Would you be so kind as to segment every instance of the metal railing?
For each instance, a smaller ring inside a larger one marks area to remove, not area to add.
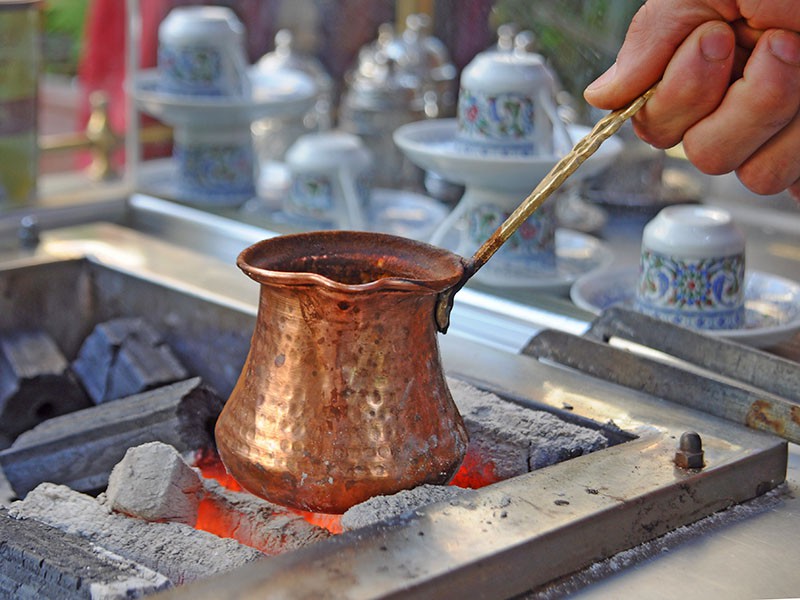
[[[91,111],[84,131],[43,135],[39,139],[39,148],[42,153],[88,150],[92,159],[85,170],[88,177],[94,181],[108,181],[118,179],[119,174],[114,166],[112,159],[114,152],[124,146],[125,136],[117,133],[110,127],[109,110],[109,99],[107,93],[97,90],[89,96]],[[158,124],[148,126],[139,132],[140,143],[160,143],[169,142],[172,138],[172,128]]]

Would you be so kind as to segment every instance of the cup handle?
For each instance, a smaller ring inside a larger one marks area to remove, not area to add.
[[[355,185],[355,178],[350,169],[343,167],[336,171],[334,178],[335,185],[344,205],[344,215],[340,209],[337,211],[339,215],[338,219],[340,227],[344,229],[364,230],[366,225],[360,201],[360,197]]]
[[[545,114],[552,125],[553,129],[553,150],[555,154],[562,155],[566,155],[573,147],[574,141],[568,131],[566,125],[558,113],[556,104],[549,89],[542,89],[539,95],[540,103],[544,110]]]
[[[241,96],[248,99],[252,94],[252,88],[249,75],[249,65],[246,58],[240,49],[235,47],[228,47],[227,52],[230,58],[230,62],[232,71],[227,75],[234,87],[238,87],[241,92]]]
[[[440,246],[446,235],[463,216],[466,211],[467,205],[463,198],[462,199],[436,228],[428,239],[429,244]]]

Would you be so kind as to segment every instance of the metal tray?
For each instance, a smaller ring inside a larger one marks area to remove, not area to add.
[[[602,559],[768,491],[786,479],[787,446],[784,440],[569,369],[448,334],[439,339],[447,375],[461,378],[520,403],[557,412],[568,418],[630,433],[631,441],[472,492],[456,502],[434,504],[389,522],[355,531],[171,593],[172,597],[211,598],[237,594],[257,598],[267,591],[297,596],[457,598],[471,596],[506,598],[538,587]],[[233,385],[247,352],[257,304],[257,287],[230,266],[118,226],[93,225],[50,232],[37,249],[0,267],[0,329],[23,326],[39,326],[51,333],[69,357],[96,323],[115,316],[143,316],[161,330],[186,366],[227,395]],[[702,434],[706,466],[701,470],[682,470],[673,463],[679,437],[689,429]]]

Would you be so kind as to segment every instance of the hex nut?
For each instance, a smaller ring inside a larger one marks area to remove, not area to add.
[[[699,435],[695,432],[684,432],[681,436],[678,449],[675,455],[674,462],[678,467],[686,469],[702,469],[704,465],[704,452],[702,448],[702,441]]]

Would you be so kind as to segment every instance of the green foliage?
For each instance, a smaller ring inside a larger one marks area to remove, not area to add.
[[[642,0],[497,0],[492,14],[493,26],[512,22],[522,30],[532,31],[537,37],[536,51],[544,55],[558,75],[564,88],[574,97],[581,98],[584,87],[613,63],[632,17],[642,4]]]
[[[76,75],[83,37],[86,14],[88,10],[89,0],[47,0],[43,3],[42,18],[43,44],[44,63],[43,67],[46,72],[68,75]]]

